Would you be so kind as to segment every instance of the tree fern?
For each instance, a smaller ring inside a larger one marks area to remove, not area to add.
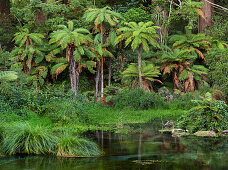
[[[101,8],[91,8],[87,10],[83,17],[87,22],[93,22],[94,24],[94,30],[98,31],[99,33],[95,38],[95,43],[99,42],[99,39],[97,38],[100,38],[100,44],[103,45],[104,43],[105,23],[106,23],[111,26],[116,26],[119,21],[119,20],[117,19],[122,17],[121,14],[115,12],[110,9],[112,8],[105,6],[107,7]],[[96,78],[96,97],[98,94],[98,86],[99,80],[100,78],[100,82],[101,86],[100,91],[101,97],[104,97],[104,75],[103,70],[104,60],[103,55],[100,55],[100,60],[98,60]],[[102,50],[98,50],[101,51],[98,53],[102,53]],[[113,38],[113,33],[112,36],[111,38]]]
[[[209,49],[210,45],[211,45],[209,41],[211,39],[207,35],[199,33],[200,34],[185,33],[187,34],[181,35],[174,35],[170,36],[170,41],[173,42],[173,49],[187,49],[193,52],[203,59],[205,58],[203,54],[203,52]],[[186,31],[187,33],[187,30]]]
[[[158,38],[159,37],[155,30],[159,28],[159,27],[153,25],[153,22],[149,21],[151,22],[143,23],[145,22],[136,23],[134,22],[124,23],[125,26],[118,29],[117,32],[120,34],[117,38],[115,42],[116,45],[122,41],[126,40],[125,41],[125,47],[126,47],[131,44],[131,48],[134,52],[137,48],[138,52],[138,71],[139,77],[138,75],[139,81],[139,85],[142,86],[142,73],[141,66],[142,68],[141,61],[141,52],[142,48],[145,52],[147,52],[148,54],[150,45],[155,47],[159,47],[158,42],[157,44],[156,38]]]
[[[148,90],[150,86],[152,89],[152,82],[157,81],[161,83],[161,81],[154,78],[158,78],[161,74],[159,69],[160,68],[151,63],[147,63],[144,61],[142,61],[142,73],[143,87]],[[123,82],[128,83],[130,83],[132,85],[137,85],[138,83],[139,74],[138,73],[138,67],[136,63],[131,63],[126,70],[122,73],[123,75]]]
[[[70,76],[71,80],[71,84],[72,90],[73,90],[75,94],[78,90],[79,73],[80,73],[82,65],[81,63],[86,54],[88,58],[93,59],[94,55],[92,55],[92,51],[91,50],[90,45],[93,41],[91,38],[90,33],[87,29],[81,28],[77,28],[75,29],[72,21],[68,21],[67,26],[63,25],[58,26],[59,30],[55,31],[50,35],[50,39],[49,43],[51,44],[55,44],[56,46],[61,48],[62,50],[66,49],[66,57],[69,64],[65,62],[60,62],[54,66],[51,70],[51,74],[58,76],[68,65],[69,67]],[[47,56],[50,61],[55,61],[58,59],[51,59],[50,55],[51,56],[55,56],[54,55],[61,51],[57,48]]]

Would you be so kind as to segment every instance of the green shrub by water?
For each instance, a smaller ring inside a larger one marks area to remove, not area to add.
[[[118,95],[114,97],[114,107],[120,109],[127,109],[142,110],[153,109],[164,108],[165,104],[165,99],[154,92],[147,92],[142,89],[133,89],[129,90],[125,90],[121,91]]]
[[[224,101],[213,101],[212,98],[212,94],[208,93],[200,100],[196,100],[197,106],[192,108],[188,113],[184,115],[178,120],[177,127],[189,130],[192,132],[208,130],[217,132],[220,131],[225,130],[227,129],[228,121],[228,113],[227,111],[228,107]]]

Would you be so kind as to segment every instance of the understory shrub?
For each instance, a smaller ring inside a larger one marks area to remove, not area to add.
[[[130,90],[125,90],[121,91],[118,95],[114,97],[114,107],[120,109],[126,109],[126,108],[138,110],[156,109],[160,108],[164,108],[165,104],[165,98],[160,96],[154,92],[147,92],[142,89],[132,89]]]
[[[206,64],[210,70],[208,75],[212,85],[217,86],[224,92],[226,93],[226,98],[228,98],[228,78],[227,80],[228,74],[228,48],[221,49],[215,48],[211,48],[206,55]]]
[[[196,92],[190,92],[188,93],[184,93],[186,94],[179,95],[174,98],[174,100],[173,100],[168,103],[169,109],[176,110],[174,109],[179,109],[188,110],[197,105],[191,100],[195,100],[199,99],[200,94],[199,94]]]
[[[220,131],[227,129],[228,121],[228,113],[227,111],[228,107],[224,101],[214,101],[212,100],[212,96],[210,93],[206,93],[205,97],[201,100],[194,101],[199,105],[197,106],[192,108],[188,113],[184,115],[178,120],[177,127],[184,129],[191,130],[189,131],[194,132],[202,130],[208,130],[217,132]]]

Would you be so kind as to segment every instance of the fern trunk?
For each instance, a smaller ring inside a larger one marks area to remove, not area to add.
[[[100,73],[100,61],[97,61],[96,73],[95,82],[95,87],[96,85],[95,89],[96,87],[95,92],[95,96],[98,97],[99,91],[99,87]]]
[[[112,58],[109,58],[109,71],[108,82],[108,86],[111,86],[111,82],[112,70]]]
[[[104,59],[102,55],[101,57],[101,96],[103,99],[104,95],[104,80],[103,65]],[[100,25],[101,35],[101,44],[103,44],[103,36],[104,32],[103,34],[104,25],[103,27],[103,23],[102,21]]]
[[[139,76],[138,74],[139,78],[139,85],[142,89],[142,69],[141,71],[142,63],[141,55],[142,51],[142,46],[141,44],[138,48],[137,53],[138,51],[138,72]]]
[[[179,83],[179,78],[176,71],[173,71],[173,80],[174,90],[178,89]]]
[[[79,73],[77,67],[78,67],[73,55],[75,49],[73,48],[75,47],[71,47],[70,49],[69,47],[70,53],[70,62],[69,60],[70,64],[69,71],[70,73],[71,87],[74,94],[77,94],[78,90],[79,77]]]

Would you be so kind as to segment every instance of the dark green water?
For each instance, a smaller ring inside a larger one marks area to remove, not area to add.
[[[98,142],[101,148],[105,153],[103,157],[95,158],[62,158],[38,156],[29,156],[23,157],[21,156],[5,158],[0,159],[0,170],[88,170],[99,169],[104,170],[143,169],[173,169],[177,170],[181,169],[186,170],[208,170],[212,169],[219,170],[228,170],[228,137],[224,138],[210,138],[188,137],[173,137],[169,135],[162,135],[157,132],[161,125],[151,123],[146,125],[137,125],[136,128],[140,130],[141,128],[141,134],[125,135],[97,132],[95,136],[94,140]],[[94,135],[90,135],[91,138]]]

